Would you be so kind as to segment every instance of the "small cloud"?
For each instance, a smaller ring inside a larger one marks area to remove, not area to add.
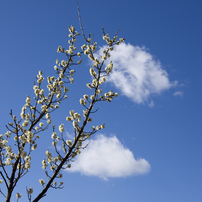
[[[160,61],[154,59],[154,57],[149,53],[147,51],[145,47],[134,46],[128,43],[128,44],[123,43],[115,47],[111,53],[110,51],[111,57],[108,59],[106,64],[113,60],[114,68],[112,72],[107,80],[116,86],[122,93],[124,95],[131,99],[134,102],[139,104],[149,100],[150,96],[153,94],[159,94],[164,91],[169,89],[177,85],[177,82],[172,82],[169,80],[167,72],[162,68]],[[102,47],[97,53],[97,58],[102,54],[102,50],[106,47]]]
[[[148,106],[152,108],[154,105],[153,99],[148,105]]]
[[[181,91],[177,91],[172,95],[177,96],[183,97],[181,96],[183,96],[183,92]]]
[[[72,140],[74,138],[74,134],[71,134],[65,130],[65,131],[67,138]]]
[[[66,170],[72,172],[79,172],[82,174],[89,176],[96,176],[103,179],[107,180],[109,178],[125,177],[135,175],[139,175],[147,173],[150,171],[150,164],[146,160],[141,158],[135,159],[132,152],[127,148],[125,148],[117,138],[116,136],[111,137],[107,137],[103,135],[98,135],[96,139],[91,141],[88,147],[82,151],[80,155],[78,155],[72,165],[71,169]]]

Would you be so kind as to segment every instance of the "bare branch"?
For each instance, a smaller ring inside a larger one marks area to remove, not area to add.
[[[81,17],[80,12],[79,5],[77,1],[78,16],[79,18],[80,28],[82,32],[82,34],[86,42],[88,42],[88,40],[86,39],[82,25]]]

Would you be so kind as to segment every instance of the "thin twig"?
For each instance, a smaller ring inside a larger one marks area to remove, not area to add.
[[[82,25],[81,19],[79,5],[77,1],[77,3],[78,15],[80,24],[80,28],[82,32],[82,34],[86,42],[88,42],[88,40],[86,39]]]
[[[2,191],[1,190],[0,188],[0,192],[6,199],[6,197]]]

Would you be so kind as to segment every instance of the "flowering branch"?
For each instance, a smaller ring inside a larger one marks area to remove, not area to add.
[[[51,136],[52,140],[52,144],[55,148],[54,155],[48,150],[46,150],[46,159],[42,159],[42,167],[47,178],[47,183],[42,179],[38,180],[42,186],[41,192],[32,200],[33,188],[26,188],[28,200],[36,202],[45,196],[49,188],[59,189],[63,188],[63,181],[57,183],[57,179],[62,179],[62,170],[71,168],[71,163],[77,155],[81,153],[81,149],[85,149],[89,143],[82,144],[98,131],[105,128],[105,124],[92,127],[91,131],[85,131],[86,125],[92,121],[91,115],[99,110],[93,110],[96,103],[102,101],[106,101],[111,102],[114,97],[119,95],[111,91],[103,93],[101,86],[106,80],[106,77],[110,74],[113,69],[113,63],[111,62],[104,68],[105,60],[110,57],[110,53],[115,47],[126,40],[122,38],[118,39],[118,29],[113,38],[109,37],[102,27],[103,37],[107,44],[100,59],[96,58],[94,53],[97,47],[97,43],[93,42],[91,34],[88,39],[85,37],[83,28],[81,22],[80,11],[78,6],[80,26],[85,42],[81,47],[81,51],[76,53],[77,48],[75,46],[76,39],[79,34],[72,25],[69,28],[69,48],[66,49],[59,46],[56,52],[65,54],[67,59],[60,62],[57,58],[54,68],[57,76],[47,77],[47,90],[43,89],[44,78],[42,71],[38,72],[36,85],[35,82],[33,88],[35,95],[34,99],[27,95],[26,100],[21,112],[19,121],[11,110],[10,114],[13,121],[6,126],[8,131],[3,135],[0,135],[0,150],[1,154],[0,161],[0,173],[2,180],[0,178],[0,184],[5,183],[7,191],[7,195],[0,190],[0,193],[6,198],[6,202],[10,202],[12,194],[19,180],[26,175],[31,167],[31,156],[33,151],[37,149],[37,143],[40,137],[38,134],[46,130],[51,123],[51,113],[58,109],[61,102],[67,99],[68,89],[66,85],[74,82],[73,76],[75,72],[72,68],[73,65],[78,65],[82,63],[82,59],[74,62],[75,58],[86,54],[93,64],[89,71],[92,79],[92,83],[87,83],[87,87],[93,91],[91,95],[85,94],[78,102],[84,107],[83,112],[83,117],[78,113],[70,110],[66,120],[72,123],[74,130],[74,140],[65,139],[63,134],[64,130],[64,123],[59,126],[60,135],[55,132],[55,126],[53,126],[53,132]],[[14,138],[14,143],[12,147],[7,143],[11,143],[10,137]],[[21,198],[21,193],[16,193],[17,201]],[[58,150],[57,145],[62,144],[62,151]]]

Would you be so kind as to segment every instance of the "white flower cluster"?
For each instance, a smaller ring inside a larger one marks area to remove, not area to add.
[[[79,101],[81,105],[86,105],[89,97],[86,93],[84,96],[83,94],[83,99],[82,97]]]
[[[88,59],[94,60],[94,58],[93,54],[95,51],[97,47],[96,48],[97,42],[93,42],[95,43],[92,45],[89,44],[90,40],[89,41],[87,45],[85,44],[82,46],[81,47],[82,51],[83,49],[84,54],[88,56],[90,58]]]
[[[30,163],[31,157],[29,156],[27,156],[24,158],[25,162],[24,167],[25,169],[29,169],[31,166],[31,161]]]
[[[54,138],[54,141],[57,137],[57,133],[55,132],[53,132],[52,136],[51,136],[53,140]]]
[[[47,150],[45,153],[46,153],[46,155],[48,162],[49,163],[53,162],[52,154]],[[43,162],[42,163],[43,165]]]
[[[46,169],[47,165],[48,166],[45,159],[42,161],[42,168],[45,169]]]
[[[6,133],[5,132],[4,137],[1,133],[0,136],[0,144],[1,158],[1,164],[2,162],[5,166],[12,165],[13,165],[12,161],[15,160],[15,159],[17,156],[13,151],[11,147],[11,145],[7,145],[8,142],[7,137],[8,139],[10,135],[10,131]],[[4,163],[2,161],[5,160]]]
[[[107,67],[105,68],[106,74],[107,76],[110,72],[111,74],[111,72],[113,68],[113,63],[111,63],[113,62],[109,63]]]
[[[27,142],[30,143],[34,144],[36,142],[34,141],[33,140],[34,135],[32,131],[26,131],[25,135],[26,139]],[[22,137],[22,136],[21,135],[21,137]]]
[[[31,97],[29,95],[26,100],[26,102],[25,107],[26,107],[30,106],[31,102]]]
[[[62,90],[65,94],[68,92],[68,88],[65,86],[64,85],[64,81],[60,79],[63,79],[64,77],[63,69],[59,74],[59,76],[56,80],[54,76],[53,77],[49,77],[47,78],[48,82],[48,83],[47,87],[51,95],[54,95],[55,94],[57,99],[61,98],[62,94]],[[43,99],[42,102],[44,101]]]
[[[118,93],[113,93],[113,91],[109,91],[109,92],[104,94],[104,97],[103,95],[99,96],[101,97],[101,100],[105,100],[109,102],[111,102],[113,98],[118,96]]]
[[[64,132],[64,124],[61,124],[59,127],[59,131],[62,132]]]
[[[105,40],[110,47],[112,46],[115,41],[118,46],[119,44],[124,42],[125,40],[125,38],[120,38],[117,42],[118,36],[116,35],[112,38],[114,39],[110,39],[109,34],[105,34],[104,32],[103,36],[103,40]]]
[[[81,122],[81,115],[76,112],[75,113],[72,109],[71,111],[69,111],[70,116],[66,117],[67,122],[68,121],[72,121],[72,122],[74,128],[77,132],[80,131],[79,122]],[[81,99],[80,102],[81,104]],[[85,105],[85,102],[84,103]]]
[[[43,75],[41,70],[40,72],[39,70],[39,74],[37,76],[37,83],[41,84],[41,83],[44,79],[45,78],[41,75]]]
[[[81,115],[76,112],[75,113],[72,109],[71,111],[69,111],[70,116],[66,117],[66,120],[69,121],[81,122]],[[75,125],[75,124],[76,123],[72,124]]]
[[[113,51],[113,45],[119,45],[119,44],[124,42],[125,39],[124,38],[120,38],[117,42],[117,38],[119,38],[116,36],[112,39],[110,39],[109,35],[104,33],[103,38],[108,44],[110,46],[101,52],[103,52],[103,55],[101,56],[102,62],[99,67],[96,60],[94,63],[93,67],[90,68],[90,74],[93,78],[92,83],[88,83],[87,86],[88,87],[91,89],[93,88],[97,90],[95,90],[96,95],[100,95],[100,100],[111,102],[114,97],[118,96],[118,93],[114,93],[111,91],[107,93],[104,93],[104,95],[101,95],[102,91],[100,88],[100,84],[103,84],[106,80],[105,76],[106,76],[112,72],[113,68],[113,64],[111,61],[105,68],[103,72],[102,68],[105,60],[110,57],[109,51]],[[97,96],[96,98],[93,94],[92,96],[91,99],[95,99],[99,100]],[[95,71],[99,70],[98,71],[98,72]],[[102,75],[101,73],[102,71]]]
[[[66,50],[60,46],[58,48],[57,52],[62,52],[67,54],[68,55],[73,56],[75,55],[74,52],[75,51],[78,49],[74,46],[74,44],[77,40],[76,37],[80,35],[76,30],[75,32],[75,29],[72,24],[69,28],[69,33],[70,31],[69,37],[72,39],[68,40],[68,42],[70,45],[69,44],[69,49]],[[64,61],[60,64],[64,67],[65,67],[71,62],[73,62],[72,58],[70,56],[70,60],[68,62]],[[77,56],[81,57],[81,53],[79,52],[78,51]],[[76,63],[81,64],[82,60],[82,59],[80,60]],[[58,70],[57,66],[55,69]],[[55,63],[58,64],[60,63]]]

